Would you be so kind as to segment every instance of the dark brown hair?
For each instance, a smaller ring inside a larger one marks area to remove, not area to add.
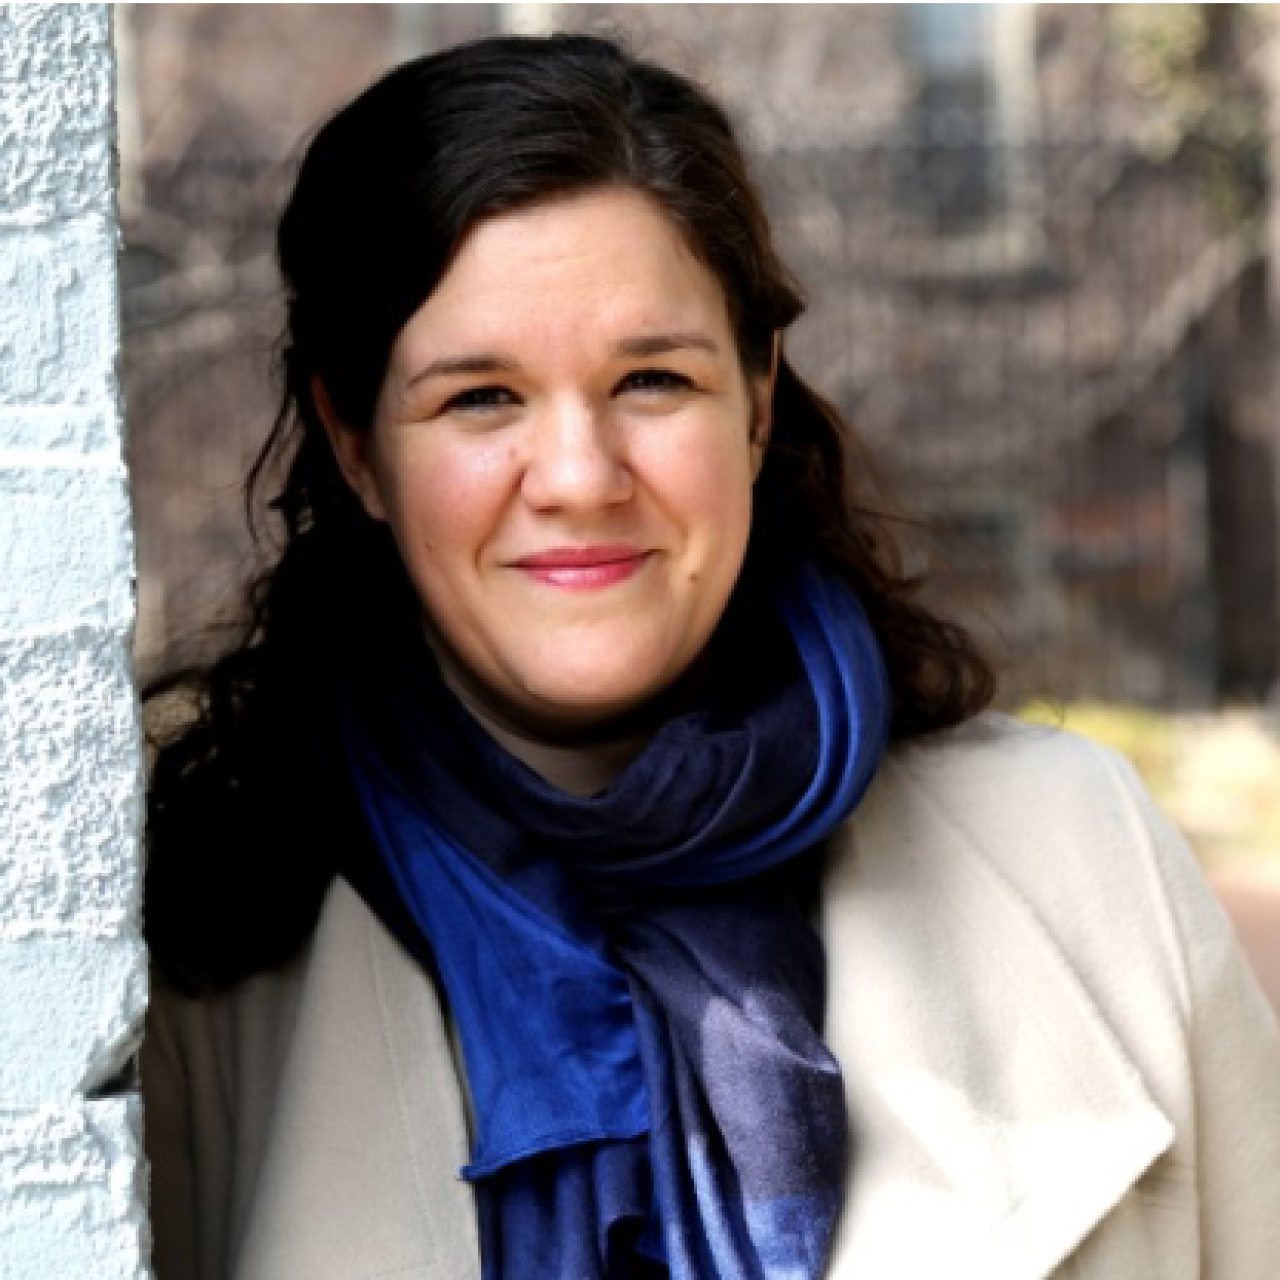
[[[284,475],[270,506],[282,525],[283,548],[276,563],[250,589],[246,630],[239,645],[204,669],[170,678],[153,692],[184,687],[196,696],[196,717],[159,751],[150,796],[147,933],[158,961],[180,985],[223,985],[287,958],[309,932],[343,840],[354,838],[336,748],[336,683],[351,664],[375,662],[386,639],[414,623],[416,601],[384,527],[368,518],[338,472],[312,394],[319,382],[346,425],[367,430],[393,340],[445,273],[464,235],[486,217],[592,189],[622,186],[658,202],[724,289],[743,364],[750,371],[769,367],[775,340],[801,313],[800,293],[774,248],[763,207],[724,113],[690,81],[594,37],[489,39],[411,62],[390,73],[321,127],[308,149],[279,227],[278,255],[290,307],[282,347],[282,411],[250,475],[250,508],[273,476]],[[858,589],[882,644],[892,684],[895,735],[903,737],[957,724],[987,704],[993,676],[963,630],[923,607],[900,559],[891,521],[872,498],[852,437],[837,411],[804,383],[783,356],[777,377],[771,441],[757,487],[750,555],[781,571],[805,556],[823,562]]]

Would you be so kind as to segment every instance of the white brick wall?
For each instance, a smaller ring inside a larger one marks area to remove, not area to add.
[[[128,652],[133,613],[133,559],[115,363],[118,349],[109,5],[0,5],[0,1280],[140,1280],[148,1274],[138,1099],[121,1086],[121,1070],[134,1050],[145,996],[145,968],[137,931],[140,754]]]

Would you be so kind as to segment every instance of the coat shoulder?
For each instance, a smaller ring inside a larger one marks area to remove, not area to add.
[[[1127,760],[1112,749],[1058,726],[1020,722],[1005,714],[987,712],[955,728],[897,744],[890,752],[884,779],[890,783],[905,775],[938,796],[940,803],[979,810],[985,805],[1007,806],[1010,797],[1035,794],[1055,801],[1056,816],[1068,817],[1078,812],[1081,800],[1091,801],[1116,789],[1133,794],[1143,789]]]
[[[987,713],[957,728],[895,746],[851,825],[838,856],[891,857],[904,841],[927,857],[976,856],[1018,891],[1047,908],[1060,896],[1078,914],[1113,893],[1144,898],[1147,906],[1178,897],[1201,878],[1186,842],[1152,800],[1129,762],[1116,751],[1059,727],[1023,724],[1005,715]]]

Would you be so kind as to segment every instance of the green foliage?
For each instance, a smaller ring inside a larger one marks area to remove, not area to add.
[[[1168,128],[1152,135],[1154,144],[1167,155],[1180,155],[1205,182],[1212,206],[1222,221],[1231,226],[1257,213],[1266,190],[1267,144],[1265,91],[1250,72],[1251,53],[1267,42],[1269,18],[1258,5],[1124,4],[1107,7],[1113,44],[1122,61],[1127,79],[1142,97],[1163,110]]]
[[[1150,788],[1157,793],[1167,789],[1173,767],[1175,748],[1175,728],[1173,718],[1169,715],[1134,707],[1096,702],[1083,702],[1052,710],[1039,705],[1026,707],[1018,717],[1032,723],[1055,724],[1111,747],[1125,755],[1135,766]]]
[[[1122,4],[1109,8],[1115,39],[1124,53],[1130,79],[1149,96],[1167,105],[1184,124],[1201,119],[1216,102],[1214,75],[1207,58],[1210,41],[1210,23],[1204,6],[1191,4]]]

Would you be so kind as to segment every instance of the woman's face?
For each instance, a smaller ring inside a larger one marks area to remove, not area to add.
[[[391,351],[371,430],[361,435],[330,425],[341,466],[371,516],[388,524],[422,604],[447,676],[465,698],[503,724],[555,738],[633,710],[676,681],[705,646],[726,605],[744,558],[751,518],[751,491],[765,448],[772,379],[744,374],[719,281],[693,256],[660,207],[637,193],[615,189],[584,194],[489,219],[471,232],[441,282],[400,333]]]

